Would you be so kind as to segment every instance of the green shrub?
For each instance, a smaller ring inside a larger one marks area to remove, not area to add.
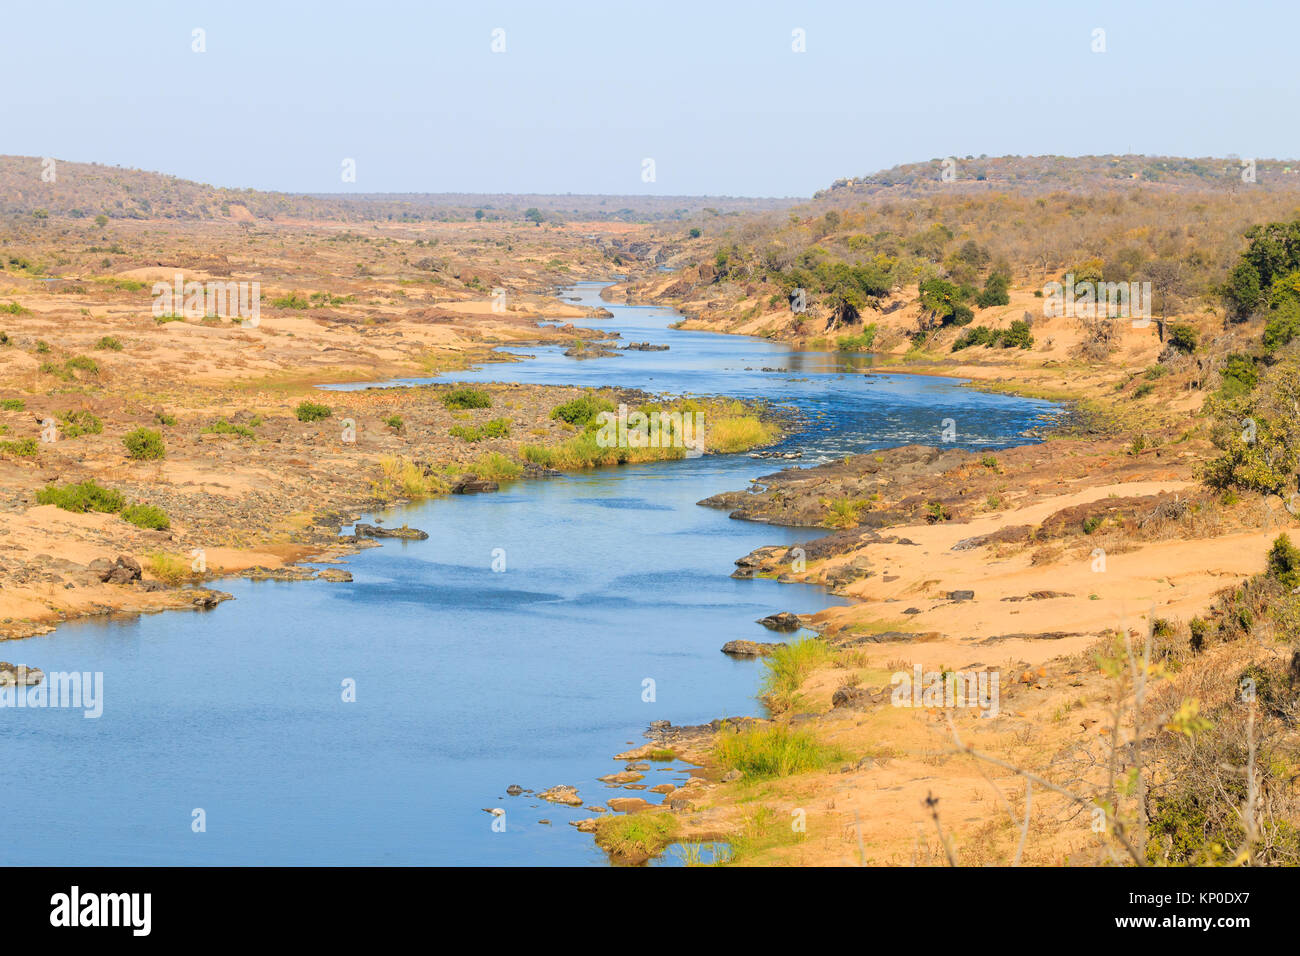
[[[1276,538],[1268,555],[1267,574],[1288,589],[1300,587],[1300,548],[1296,548],[1291,542],[1288,535],[1284,533]]]
[[[21,399],[4,399],[0,401],[0,409],[11,411],[22,411],[25,407],[25,400]]]
[[[1249,355],[1233,354],[1228,356],[1220,370],[1221,384],[1217,394],[1222,398],[1231,399],[1244,395],[1254,389],[1259,381],[1259,374],[1254,360]]]
[[[9,457],[31,458],[36,456],[39,450],[39,446],[36,439],[29,437],[16,440],[0,440],[0,456]]]
[[[103,430],[102,421],[88,409],[61,412],[58,417],[61,424],[61,431],[64,438],[72,439],[87,434],[101,434]]]
[[[614,407],[613,403],[601,396],[584,395],[562,404],[553,409],[550,417],[582,428],[594,420],[602,411],[612,411]]]
[[[402,417],[398,415],[389,415],[382,420],[384,424],[396,431],[402,431],[404,424]]]
[[[102,487],[91,479],[80,483],[59,486],[49,485],[37,493],[37,503],[43,505],[52,504],[61,509],[75,513],[99,512],[104,513],[119,513],[125,506],[125,500],[120,492]]]
[[[123,351],[123,346],[120,340],[113,336],[104,336],[96,343],[95,348],[101,350]]]
[[[0,313],[15,315],[19,315],[30,314],[30,310],[23,307],[15,302],[10,302],[8,305],[0,306]]]
[[[1192,326],[1184,324],[1176,324],[1169,329],[1168,345],[1173,348],[1186,354],[1192,354],[1196,349],[1199,337],[1197,330]]]
[[[155,423],[166,426],[175,426],[177,422],[176,416],[163,411],[155,412]]]
[[[957,351],[972,347],[992,345],[997,339],[999,334],[994,330],[981,325],[968,327],[957,337],[952,346],[952,351]]]
[[[491,396],[485,391],[464,387],[453,389],[441,396],[441,401],[448,410],[457,410],[487,408],[492,404]]]
[[[1258,366],[1259,380],[1254,388],[1229,397],[1216,392],[1206,404],[1215,421],[1210,438],[1223,454],[1204,465],[1202,477],[1212,487],[1258,491],[1267,494],[1283,494],[1293,483],[1300,466],[1300,419],[1292,410],[1300,405],[1300,355],[1289,349],[1270,364]]]
[[[970,307],[963,304],[957,304],[952,307],[951,321],[958,326],[966,326],[973,322],[974,316],[974,312]]]
[[[307,298],[302,297],[296,293],[291,293],[283,297],[272,299],[270,303],[273,307],[278,308],[301,310],[307,310],[310,304]]]
[[[480,426],[470,426],[460,425],[452,427],[448,433],[453,437],[457,437],[469,442],[477,442],[486,438],[504,438],[509,436],[509,429],[510,421],[506,418],[497,418],[489,421]]]
[[[315,422],[330,417],[333,410],[327,406],[309,401],[304,399],[295,409],[295,415],[301,422]]]
[[[141,427],[129,432],[123,439],[123,443],[130,458],[137,460],[156,460],[165,457],[165,446],[162,435],[158,431]]]
[[[1014,320],[1007,329],[1001,331],[999,338],[1001,347],[1008,348],[1030,349],[1034,343],[1029,324],[1023,320]]]
[[[862,332],[856,335],[837,337],[837,350],[842,351],[868,351],[872,348],[877,331],[877,326],[873,323],[864,327]]]
[[[995,271],[991,273],[986,280],[984,288],[976,297],[976,305],[981,309],[996,306],[1004,306],[1010,303],[1008,291],[1010,284],[1010,277],[1004,273]]]
[[[139,527],[152,530],[168,530],[170,526],[169,519],[165,512],[153,505],[141,504],[134,504],[125,508],[121,513],[121,517],[128,522]]]
[[[952,519],[952,513],[943,503],[937,500],[931,500],[926,503],[925,519],[928,523],[933,524],[948,521]]]
[[[97,375],[99,372],[99,368],[95,360],[83,355],[79,355],[69,359],[65,363],[65,367],[69,370],[83,370]]]
[[[256,435],[249,426],[231,423],[224,418],[220,418],[213,424],[202,429],[202,433],[224,435],[233,435],[252,439]]]

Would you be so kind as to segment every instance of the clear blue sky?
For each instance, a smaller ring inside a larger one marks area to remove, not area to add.
[[[0,152],[141,167],[224,186],[300,191],[531,192],[806,195],[840,177],[947,155],[1134,153],[1294,158],[1300,79],[1294,53],[1300,3],[1230,2],[806,2],[695,0],[480,2],[335,2],[63,2],[6,3],[0,28],[6,94],[0,102]],[[356,184],[341,182],[341,161],[357,162]],[[491,53],[492,30],[505,29],[506,53]],[[195,27],[206,30],[206,53],[190,51]],[[793,29],[806,30],[806,53],[791,51]],[[1106,30],[1106,53],[1092,53],[1092,31]],[[655,159],[656,182],[642,182],[642,159]]]

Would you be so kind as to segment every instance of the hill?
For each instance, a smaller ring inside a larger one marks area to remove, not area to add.
[[[358,222],[381,221],[457,221],[478,218],[508,220],[540,219],[553,222],[578,220],[640,222],[685,220],[713,214],[730,215],[787,208],[796,200],[731,197],[561,195],[433,193],[388,194],[297,194],[211,186],[160,173],[89,163],[54,161],[52,182],[47,161],[37,157],[0,156],[0,216],[64,216],[77,218],[207,220],[264,220],[307,219]]]

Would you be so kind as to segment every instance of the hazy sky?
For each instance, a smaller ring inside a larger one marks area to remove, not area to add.
[[[217,185],[295,191],[533,192],[808,195],[837,178],[948,155],[1135,153],[1296,158],[1300,77],[1294,54],[1300,8],[1296,2],[986,2],[637,2],[335,2],[56,2],[7,2],[0,23],[5,95],[0,100],[0,152],[154,169]],[[343,159],[356,159],[356,183],[341,181]],[[192,52],[194,29],[205,30],[206,53]],[[492,52],[493,30],[504,29],[505,53]],[[1105,30],[1105,53],[1092,52],[1096,28]],[[793,52],[795,29],[804,30],[806,52]],[[646,158],[654,159],[654,182],[642,181]]]

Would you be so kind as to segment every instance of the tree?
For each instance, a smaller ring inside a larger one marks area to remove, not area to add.
[[[1223,292],[1227,305],[1229,319],[1243,322],[1253,313],[1260,304],[1262,299],[1261,281],[1258,271],[1253,264],[1247,261],[1240,261],[1230,274]]]
[[[1008,305],[1010,301],[1008,291],[1010,284],[1010,278],[1007,274],[995,271],[988,276],[983,289],[976,297],[976,305],[981,308],[985,308]]]
[[[539,209],[535,207],[529,207],[525,212],[524,216],[526,220],[539,224],[543,221],[543,215]]]
[[[1165,341],[1168,324],[1168,313],[1172,310],[1176,311],[1181,305],[1187,288],[1184,279],[1184,264],[1180,261],[1164,259],[1151,263],[1146,268],[1151,280],[1153,297],[1159,301],[1160,316],[1157,320],[1158,334],[1161,342]]]
[[[1300,463],[1300,357],[1294,347],[1284,351],[1273,365],[1264,369],[1255,388],[1244,392],[1220,393],[1209,400],[1207,407],[1216,421],[1210,437],[1223,454],[1206,465],[1204,478],[1211,486],[1223,488],[1231,487],[1279,495],[1295,482]]]

